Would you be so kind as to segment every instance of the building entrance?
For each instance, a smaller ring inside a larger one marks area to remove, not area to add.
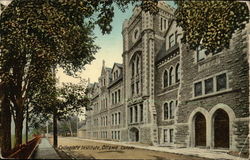
[[[139,142],[139,130],[136,128],[131,128],[130,131],[130,140],[133,142]]]
[[[195,146],[206,146],[206,120],[203,114],[199,113],[197,113],[195,117]]]
[[[224,110],[220,109],[216,111],[214,117],[214,144],[215,148],[229,148],[229,117],[227,113]]]

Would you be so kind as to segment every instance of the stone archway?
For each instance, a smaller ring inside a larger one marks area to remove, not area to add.
[[[133,127],[134,128],[131,128],[129,132],[130,140],[133,142],[139,142],[139,130],[137,128]]]
[[[214,125],[213,123],[214,127],[214,147],[217,148],[229,148],[229,117],[227,113],[223,110],[222,109],[218,109],[214,114],[214,121],[213,119]]]
[[[195,146],[197,147],[202,146],[206,146],[206,121],[205,117],[202,113],[198,112],[198,114],[197,112],[194,118],[195,134]]]

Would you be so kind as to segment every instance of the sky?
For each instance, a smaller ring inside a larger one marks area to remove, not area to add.
[[[95,57],[96,59],[92,61],[90,65],[86,65],[84,70],[81,72],[80,77],[86,79],[86,81],[89,77],[91,83],[96,82],[98,82],[98,79],[101,73],[102,63],[103,60],[105,60],[105,66],[108,67],[112,68],[114,63],[122,63],[123,43],[122,36],[121,31],[122,33],[122,25],[125,19],[129,19],[132,16],[133,12],[133,6],[129,6],[129,7],[124,13],[121,11],[116,7],[115,10],[115,16],[113,17],[113,21],[111,24],[113,28],[111,33],[109,34],[104,35],[103,36],[98,26],[95,28],[94,33],[97,37],[95,42],[101,49],[96,53]],[[78,83],[80,79],[76,79],[71,77],[64,74],[62,69],[58,69],[57,75],[60,85],[62,82],[66,82]],[[169,5],[173,5],[173,2],[166,2],[171,4]]]

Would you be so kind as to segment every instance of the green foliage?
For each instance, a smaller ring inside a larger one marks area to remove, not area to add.
[[[247,6],[245,3],[234,1],[187,1],[181,0],[176,2],[178,6],[176,13],[176,19],[178,26],[182,27],[184,33],[182,41],[185,43],[189,44],[191,49],[195,49],[199,46],[203,48],[207,49],[207,53],[214,53],[222,51],[225,48],[229,48],[231,38],[233,33],[238,29],[244,29],[245,25],[249,20],[249,11]]]

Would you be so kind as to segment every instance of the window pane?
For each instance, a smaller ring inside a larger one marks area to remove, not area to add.
[[[164,120],[168,119],[168,103],[165,103],[164,106]]]
[[[140,104],[140,110],[141,112],[140,117],[141,115],[140,120],[143,121],[144,117],[143,116],[144,112],[143,114],[143,104]]]
[[[205,59],[206,57],[205,51],[207,50],[203,49],[200,49],[200,46],[197,50],[197,61],[200,61]]]
[[[172,34],[171,36],[170,34],[169,41],[169,48],[173,46],[174,46],[174,34]]]
[[[164,136],[163,134],[164,137],[163,138],[164,142],[168,142],[168,130],[166,129],[164,129],[164,134],[163,132]]]
[[[213,91],[213,78],[212,78],[205,80],[205,94],[212,93]]]
[[[134,122],[133,121],[133,110],[134,109],[130,108],[130,123]]]
[[[164,80],[163,84],[165,88],[166,87],[168,86],[168,72],[166,71],[165,70],[164,75],[163,82]]]
[[[172,100],[170,103],[170,119],[174,118],[174,102]]]
[[[199,96],[202,95],[202,82],[197,82],[199,83],[195,83],[195,96]]]
[[[135,122],[139,121],[138,120],[138,109],[136,105],[135,107]]]
[[[177,64],[176,69],[176,74],[175,72],[176,76],[176,82],[179,82],[180,80],[180,69],[179,64]]]
[[[223,90],[227,88],[227,84],[226,73],[225,73],[223,74],[222,74],[216,77],[217,87],[217,91]]]
[[[174,72],[172,67],[171,66],[169,73],[169,85],[172,85],[174,82]]]
[[[173,129],[170,129],[170,143],[174,142],[173,141]]]

